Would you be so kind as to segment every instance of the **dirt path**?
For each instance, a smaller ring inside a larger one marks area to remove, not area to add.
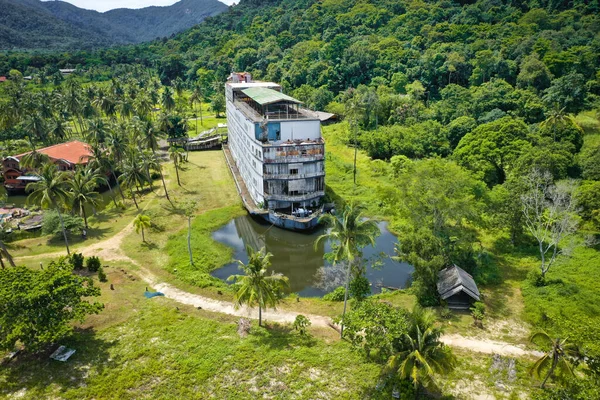
[[[444,335],[441,339],[444,343],[452,347],[460,348],[476,352],[491,354],[498,354],[504,356],[530,356],[541,357],[544,353],[537,351],[526,350],[518,346],[503,342],[484,339],[470,338],[455,334],[451,335]]]
[[[124,261],[132,263],[140,268],[140,278],[157,291],[163,293],[165,297],[186,305],[200,307],[204,310],[242,317],[257,319],[258,315],[258,309],[245,307],[236,310],[232,303],[218,300],[187,292],[165,282],[160,282],[154,274],[123,253],[121,249],[122,240],[134,229],[132,222],[117,234],[106,240],[92,244],[86,247],[77,250],[87,256],[95,255],[106,261]],[[498,354],[504,356],[542,356],[541,352],[526,350],[518,346],[503,342],[484,339],[469,338],[454,334],[442,336],[441,340],[449,346],[487,354]],[[263,310],[263,319],[280,323],[293,323],[298,313],[286,311],[269,309],[271,310]],[[328,317],[313,315],[305,315],[310,319],[313,326],[324,327],[331,326],[332,320]],[[67,251],[54,253],[19,257],[16,261],[23,259],[50,256],[65,255]]]

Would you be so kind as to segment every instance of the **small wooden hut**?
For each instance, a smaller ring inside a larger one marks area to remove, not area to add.
[[[441,270],[438,274],[438,281],[437,286],[438,292],[442,300],[446,301],[449,308],[454,309],[466,310],[470,308],[473,302],[480,300],[480,293],[472,276],[458,266],[454,265]]]

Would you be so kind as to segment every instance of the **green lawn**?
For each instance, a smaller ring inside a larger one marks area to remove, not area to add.
[[[182,306],[163,298],[147,299],[143,297],[144,285],[120,271],[121,266],[112,266],[106,270],[116,290],[111,291],[106,284],[101,284],[106,308],[102,314],[90,318],[74,337],[60,342],[78,351],[66,364],[49,360],[47,354],[21,357],[0,370],[0,397],[29,399],[52,398],[76,399],[91,398],[103,399],[242,398],[338,398],[342,399],[379,398],[378,394],[371,392],[376,384],[381,367],[365,360],[346,343],[332,340],[328,332],[311,331],[317,336],[303,337],[283,325],[260,329],[254,322],[249,336],[240,339],[234,318]]]

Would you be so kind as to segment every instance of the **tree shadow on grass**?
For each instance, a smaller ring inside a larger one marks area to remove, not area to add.
[[[55,385],[59,388],[59,392],[65,392],[70,389],[85,386],[90,369],[96,374],[100,374],[106,369],[114,369],[120,362],[110,355],[110,350],[116,343],[103,340],[97,336],[93,328],[76,329],[73,335],[62,340],[57,344],[44,351],[35,354],[23,353],[19,355],[0,370],[0,376],[6,379],[0,393],[9,394],[25,389],[29,391],[44,392],[47,387]],[[53,351],[57,349],[60,344],[77,351],[65,362],[56,361],[49,358]]]
[[[141,247],[148,250],[154,250],[158,249],[158,245],[157,244],[153,242],[145,241],[146,242],[142,242]]]
[[[264,327],[260,328],[253,328],[250,333],[250,337],[260,345],[279,350],[284,349],[290,349],[298,347],[312,347],[317,344],[317,340],[309,334],[305,335],[301,335],[293,330],[289,325],[284,325],[270,322],[268,323],[264,323]]]

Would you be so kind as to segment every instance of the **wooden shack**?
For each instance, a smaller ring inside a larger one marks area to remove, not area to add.
[[[446,302],[449,308],[454,309],[465,310],[470,308],[473,302],[480,300],[480,293],[472,276],[458,266],[454,265],[441,270],[438,274],[438,278],[437,287],[440,298]]]

